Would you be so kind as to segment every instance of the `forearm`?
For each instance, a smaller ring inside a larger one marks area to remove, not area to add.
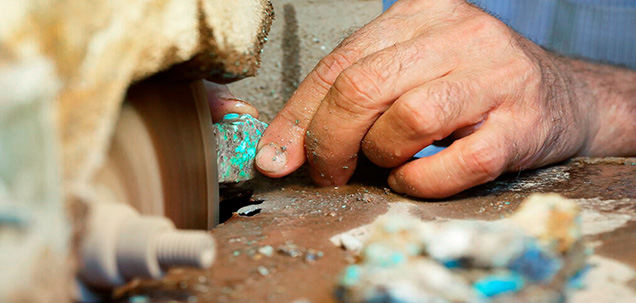
[[[561,58],[570,79],[570,88],[576,97],[583,105],[582,111],[586,112],[588,123],[588,136],[587,141],[580,155],[589,156],[636,156],[636,71],[612,66],[592,63],[579,60]]]

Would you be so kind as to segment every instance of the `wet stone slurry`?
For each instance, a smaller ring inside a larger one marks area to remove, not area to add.
[[[264,201],[258,205],[260,213],[249,217],[236,214],[212,231],[218,242],[218,256],[212,268],[206,271],[185,269],[174,270],[161,281],[142,281],[120,289],[115,294],[115,301],[124,302],[146,298],[153,302],[336,302],[333,293],[338,273],[347,265],[355,261],[355,256],[329,242],[332,236],[371,222],[384,213],[395,203],[408,203],[411,214],[426,220],[470,219],[493,220],[504,218],[514,211],[522,200],[534,192],[556,192],[577,201],[585,213],[584,224],[590,224],[586,238],[597,256],[617,261],[628,270],[636,271],[636,159],[618,159],[601,160],[579,159],[551,167],[504,176],[488,184],[472,189],[448,199],[435,201],[411,199],[385,190],[387,171],[365,164],[359,169],[350,185],[317,189],[310,182],[304,169],[284,179],[272,180],[260,177],[243,186],[254,191],[253,201]],[[636,291],[636,280],[624,283],[629,291]]]

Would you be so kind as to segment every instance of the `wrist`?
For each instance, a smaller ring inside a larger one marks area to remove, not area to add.
[[[595,144],[595,138],[597,138],[600,131],[600,124],[601,118],[599,104],[595,101],[598,97],[588,76],[581,65],[583,62],[570,58],[552,55],[559,75],[564,83],[562,93],[564,100],[560,100],[570,108],[573,114],[572,123],[573,132],[577,133],[581,138],[578,148],[573,155],[576,156],[582,156],[589,155],[593,152]]]
[[[590,129],[587,140],[587,148],[578,155],[589,156],[632,156],[636,154],[636,71],[607,65],[596,64],[579,60],[566,59],[569,63],[569,68],[574,84],[581,95],[582,104],[587,112]]]

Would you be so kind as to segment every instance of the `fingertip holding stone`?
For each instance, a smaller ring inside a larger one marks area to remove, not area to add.
[[[241,99],[233,97],[222,97],[218,96],[218,97],[210,100],[210,104],[211,114],[214,122],[218,122],[222,121],[226,115],[231,114],[245,115],[249,115],[254,118],[258,120],[258,110],[247,102]]]
[[[217,164],[219,183],[235,183],[250,180],[256,176],[256,170],[254,167],[254,162],[258,143],[268,125],[247,114],[228,113],[224,115],[222,121],[213,125],[217,149]]]
[[[400,183],[394,173],[388,176],[388,183],[392,190],[393,189],[395,192],[400,193],[405,193],[405,192]]]
[[[258,168],[265,173],[272,173],[274,174],[282,172],[287,164],[287,155],[285,151],[277,144],[272,142],[263,145],[258,151],[255,161]]]
[[[316,170],[311,170],[310,172],[310,176],[314,183],[319,186],[324,187],[343,185],[347,182],[338,182],[338,180],[335,180],[333,176],[322,173],[320,171]]]

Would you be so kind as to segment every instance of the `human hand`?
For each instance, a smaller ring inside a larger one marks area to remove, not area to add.
[[[255,118],[258,118],[258,112],[255,107],[245,101],[234,96],[229,90],[226,85],[219,84],[204,80],[204,86],[210,107],[211,114],[213,122],[219,122],[225,115],[230,113],[245,114],[249,114]]]
[[[589,137],[596,127],[588,114],[594,112],[593,104],[573,87],[564,61],[525,39],[495,18],[462,0],[414,0],[397,2],[389,10],[345,40],[310,72],[286,105],[273,121],[262,138],[256,160],[258,169],[269,177],[280,177],[291,173],[309,159],[312,180],[321,185],[339,185],[347,182],[354,170],[360,150],[378,166],[394,168],[387,181],[393,190],[415,196],[437,198],[445,197],[494,179],[504,172],[538,167],[563,160],[586,151]],[[435,155],[411,161],[413,155],[424,147],[450,136],[456,140],[448,148]]]

